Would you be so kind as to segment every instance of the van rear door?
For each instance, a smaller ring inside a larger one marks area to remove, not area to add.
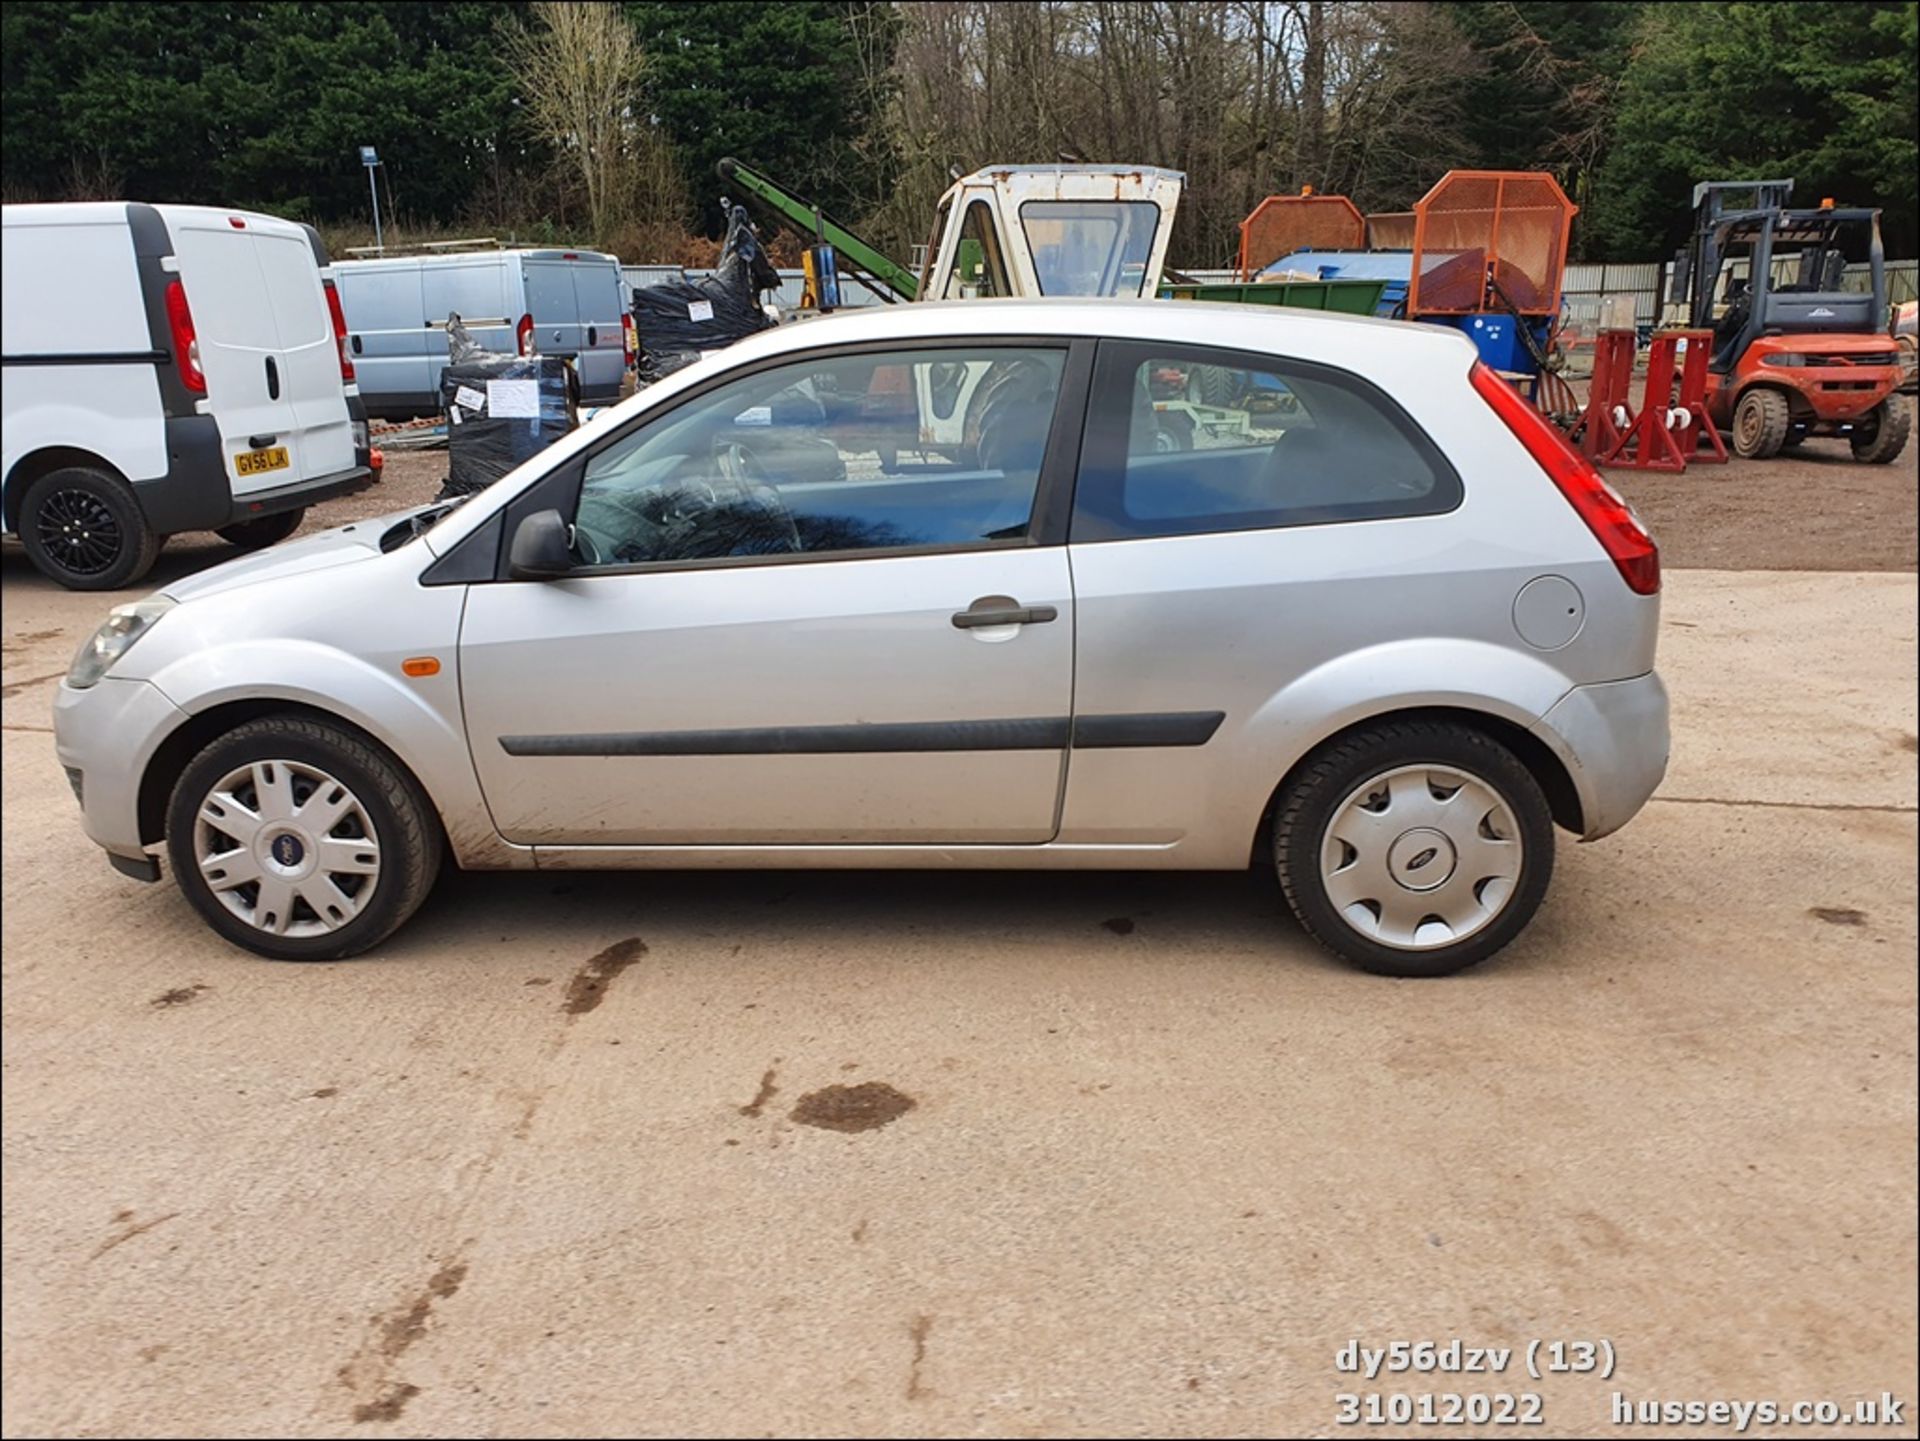
[[[577,365],[580,374],[583,400],[602,401],[617,399],[624,378],[626,361],[623,319],[624,310],[622,277],[618,261],[609,256],[583,253],[570,266],[583,337]]]
[[[535,348],[538,354],[579,360],[585,347],[585,329],[573,285],[572,264],[557,253],[524,256],[522,262],[528,308],[534,322]]]
[[[421,267],[417,261],[336,262],[333,269],[349,331],[349,346],[360,389],[370,413],[391,417],[431,414],[437,406],[435,392],[441,362],[433,359],[434,334],[423,324]]]
[[[351,470],[355,464],[355,444],[338,349],[318,265],[304,231],[292,224],[270,229],[258,222],[250,224],[279,335],[282,397],[292,402],[300,434],[299,471],[282,481],[314,479]]]
[[[283,222],[211,209],[156,206],[167,222],[196,331],[209,408],[218,425],[228,476],[236,497],[273,489],[353,468],[353,439],[320,276],[303,232]],[[284,226],[285,235],[267,233]]]

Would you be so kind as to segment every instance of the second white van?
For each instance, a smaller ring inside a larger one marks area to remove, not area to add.
[[[619,263],[613,256],[586,250],[508,249],[337,261],[333,269],[344,309],[350,353],[369,414],[387,419],[433,414],[440,408],[439,380],[449,358],[446,330],[449,313],[458,313],[470,335],[489,350],[507,354],[556,356],[574,361],[584,403],[601,404],[617,400],[635,353],[635,332],[625,301]]]

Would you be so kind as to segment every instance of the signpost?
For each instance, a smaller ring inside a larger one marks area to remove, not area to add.
[[[383,253],[384,249],[381,225],[377,185],[375,181],[375,169],[380,163],[374,146],[362,146],[359,151],[361,162],[367,169],[373,208],[373,217],[376,234],[376,249]]]

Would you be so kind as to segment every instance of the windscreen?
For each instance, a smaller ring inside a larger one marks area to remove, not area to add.
[[[1042,295],[1105,296],[1140,296],[1155,277],[1146,274],[1160,217],[1159,207],[1151,201],[1027,201],[1019,211]]]

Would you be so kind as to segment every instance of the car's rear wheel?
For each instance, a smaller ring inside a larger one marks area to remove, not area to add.
[[[304,518],[305,508],[298,508],[215,529],[215,533],[222,539],[239,549],[248,551],[267,548],[291,536],[298,528]]]
[[[53,471],[32,482],[22,500],[19,535],[30,559],[43,573],[69,589],[90,591],[117,589],[137,581],[151,569],[160,550],[161,538],[149,525],[129,484],[118,476],[92,466],[74,466]]]
[[[1755,387],[1742,395],[1735,409],[1733,432],[1733,450],[1743,458],[1769,458],[1778,454],[1788,433],[1791,417],[1787,399],[1779,391]]]
[[[1308,760],[1281,798],[1274,830],[1274,858],[1284,893],[1300,922],[1321,944],[1364,970],[1395,977],[1427,977],[1454,973],[1499,951],[1525,929],[1545,894],[1553,866],[1553,822],[1547,801],[1532,774],[1511,752],[1478,730],[1444,721],[1398,721],[1364,727],[1331,743]]]
[[[1862,422],[1856,424],[1850,436],[1850,446],[1855,460],[1865,463],[1889,464],[1902,453],[1908,440],[1911,426],[1911,409],[1909,404],[1898,395],[1888,397],[1875,407]]]
[[[415,912],[430,890],[444,848],[437,823],[421,788],[393,758],[366,738],[331,722],[292,713],[252,720],[210,743],[189,763],[173,790],[168,813],[167,852],[182,891],[215,931],[237,944],[273,959],[307,961],[339,959],[362,952],[388,936]]]

